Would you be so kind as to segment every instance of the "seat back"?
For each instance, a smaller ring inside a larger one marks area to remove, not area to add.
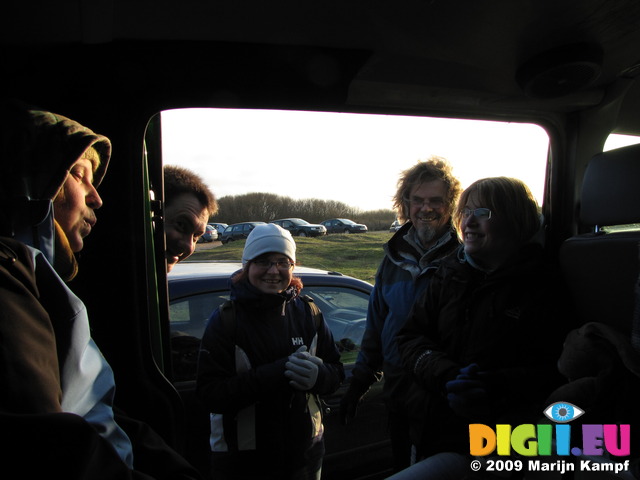
[[[640,223],[640,145],[634,145],[598,154],[592,158],[585,173],[581,196],[580,223],[593,227],[595,232],[573,236],[564,242],[560,250],[560,263],[577,309],[578,319],[581,323],[600,322],[613,326],[625,333],[631,333],[635,297],[634,290],[639,271],[638,255],[640,240],[640,231],[625,231],[607,233],[598,227]]]

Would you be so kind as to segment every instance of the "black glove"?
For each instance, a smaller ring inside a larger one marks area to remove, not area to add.
[[[358,405],[362,400],[362,399],[369,389],[370,386],[353,378],[347,391],[342,398],[340,402],[340,418],[342,425],[347,425],[348,421],[354,418],[356,414]]]
[[[478,376],[478,367],[475,363],[463,368],[462,368],[456,378],[446,383],[447,398],[450,408],[458,415],[465,418],[475,419],[484,417],[490,413],[491,404],[486,384]]]

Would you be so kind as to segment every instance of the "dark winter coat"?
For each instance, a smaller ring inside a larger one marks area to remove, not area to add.
[[[95,188],[103,177],[110,158],[111,145],[108,139],[65,117],[12,102],[1,102],[0,107],[0,236],[0,430],[2,434],[0,446],[5,464],[19,469],[19,478],[111,479],[178,480],[200,478],[199,474],[168,446],[161,437],[142,423],[113,411],[115,384],[112,370],[91,337],[88,315],[84,304],[64,283],[76,273],[77,264],[53,217],[53,200],[65,181],[71,167],[90,146],[97,151],[101,161],[93,176]]]
[[[468,423],[507,423],[514,424],[534,422],[542,416],[544,399],[561,380],[556,365],[565,336],[571,323],[570,314],[564,306],[567,296],[562,294],[560,275],[543,261],[543,249],[538,245],[531,244],[524,247],[515,260],[496,271],[487,273],[473,267],[464,257],[463,248],[445,260],[433,277],[425,293],[415,305],[407,322],[398,335],[398,343],[405,367],[415,381],[410,401],[415,427],[412,435],[424,456],[446,450],[468,453]],[[456,377],[460,369],[474,363],[490,375],[485,378],[491,407],[476,418],[464,418],[455,414],[450,408],[446,397],[445,384]]]
[[[231,297],[235,304],[235,323],[232,328],[224,322],[219,309],[214,312],[203,335],[199,360],[197,384],[198,395],[211,414],[212,425],[211,440],[214,464],[218,461],[238,472],[250,472],[258,468],[266,478],[274,471],[291,471],[304,465],[304,455],[319,438],[314,436],[310,407],[316,400],[315,396],[334,392],[344,378],[344,371],[330,330],[323,319],[318,329],[307,304],[300,299],[294,289],[290,288],[282,294],[264,294],[245,280],[231,285]],[[290,386],[284,374],[288,357],[304,344],[309,350],[317,333],[316,355],[323,360],[315,386],[308,392],[300,391]]]
[[[402,375],[402,363],[395,338],[399,330],[406,320],[414,302],[426,288],[431,273],[435,271],[438,260],[455,250],[459,244],[454,231],[447,232],[432,249],[423,254],[404,237],[412,234],[413,225],[409,222],[396,232],[388,243],[384,245],[385,255],[377,271],[375,286],[370,298],[366,327],[356,365],[353,371],[354,381],[362,385],[364,391],[380,377],[383,371],[385,376],[385,389],[389,392],[398,389],[403,390],[397,384]]]

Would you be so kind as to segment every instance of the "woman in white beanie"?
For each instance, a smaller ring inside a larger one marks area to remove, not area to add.
[[[274,479],[319,479],[324,451],[322,423],[317,395],[328,394],[336,390],[344,378],[344,371],[330,330],[320,315],[314,315],[309,303],[299,295],[303,282],[293,274],[296,258],[296,245],[289,232],[274,224],[257,225],[247,238],[243,254],[243,269],[231,276],[231,303],[219,308],[212,314],[203,337],[199,360],[197,387],[198,394],[211,414],[212,475],[217,480]]]

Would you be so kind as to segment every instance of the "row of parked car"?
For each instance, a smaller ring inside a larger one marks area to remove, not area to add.
[[[269,223],[274,223],[291,232],[292,236],[307,237],[316,237],[325,235],[329,233],[343,233],[347,234],[356,233],[363,233],[368,231],[367,225],[356,223],[351,220],[342,218],[337,218],[326,220],[318,224],[313,224],[299,218],[287,218],[275,220]],[[200,238],[199,243],[219,240],[224,244],[230,241],[245,239],[251,231],[257,225],[266,223],[259,221],[251,221],[249,222],[242,222],[229,225],[222,223],[209,223],[207,227],[207,232]]]
[[[319,236],[331,233],[342,233],[346,234],[359,233],[364,233],[368,231],[367,225],[357,223],[349,219],[337,218],[323,221],[318,224],[312,224],[300,218],[289,218],[276,220],[270,223],[275,223],[288,230],[295,236],[309,237]],[[234,240],[244,239],[256,225],[266,223],[265,222],[254,222],[245,222],[229,225],[225,223],[208,223],[207,230],[199,239],[198,243],[212,242],[218,240],[224,243]],[[396,232],[402,225],[397,219],[390,225],[390,232]]]

